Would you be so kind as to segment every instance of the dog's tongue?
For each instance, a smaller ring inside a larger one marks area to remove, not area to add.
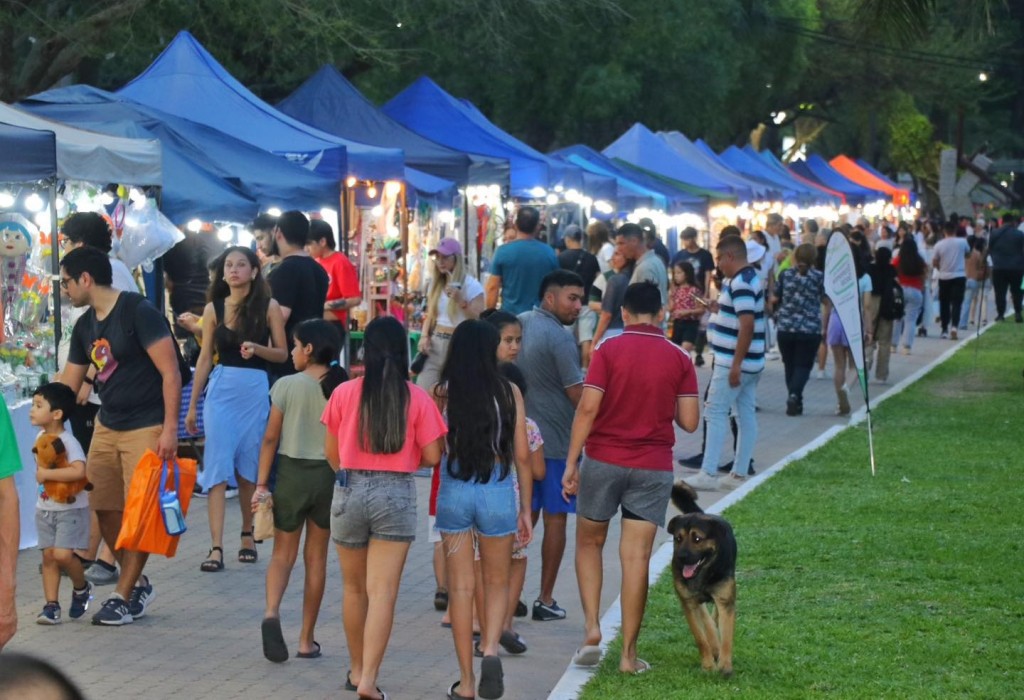
[[[692,578],[696,573],[699,564],[689,564],[683,566],[683,577],[686,579]]]

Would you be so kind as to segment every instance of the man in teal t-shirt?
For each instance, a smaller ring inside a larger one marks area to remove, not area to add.
[[[514,240],[499,247],[495,253],[486,284],[486,308],[497,308],[500,293],[502,309],[515,315],[530,310],[539,303],[541,282],[548,273],[559,268],[558,259],[552,247],[543,242],[536,240],[535,236],[540,224],[540,213],[535,207],[522,206],[517,213],[515,221],[517,234]]]
[[[1,408],[0,413],[0,651],[14,634],[17,626],[17,615],[15,601],[16,568],[20,539],[20,518],[18,494],[13,475],[21,470],[22,466],[16,438],[6,404],[0,403]]]

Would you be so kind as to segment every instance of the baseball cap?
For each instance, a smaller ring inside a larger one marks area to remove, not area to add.
[[[460,244],[455,238],[447,237],[440,240],[437,245],[429,251],[430,256],[436,254],[443,256],[462,255],[463,252]]]
[[[645,232],[649,232],[653,233],[656,232],[656,227],[652,219],[646,217],[639,219],[638,224]]]
[[[563,238],[569,238],[575,241],[581,241],[583,234],[582,229],[577,224],[569,224],[564,228]]]
[[[766,247],[753,240],[749,240],[746,242],[747,256],[747,262],[753,264],[759,262],[763,257],[766,251]]]

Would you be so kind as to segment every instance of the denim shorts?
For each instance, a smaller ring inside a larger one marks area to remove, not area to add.
[[[337,545],[352,548],[367,548],[370,538],[398,542],[411,542],[415,540],[416,517],[416,490],[413,474],[407,473],[350,469],[346,471],[348,478],[347,486],[335,485],[331,509],[330,529],[332,538]]]
[[[514,484],[511,474],[500,480],[496,480],[497,473],[486,483],[459,480],[449,475],[446,463],[441,464],[441,478],[437,501],[436,527],[439,532],[451,534],[475,529],[480,536],[499,537],[515,534],[518,528],[518,517]]]

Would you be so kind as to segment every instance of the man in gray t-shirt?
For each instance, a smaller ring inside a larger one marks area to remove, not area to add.
[[[534,482],[532,512],[535,525],[543,510],[544,526],[540,596],[533,604],[533,619],[541,621],[564,619],[565,611],[558,606],[552,596],[565,545],[567,515],[575,512],[575,497],[566,502],[562,497],[561,488],[575,408],[582,393],[583,377],[578,349],[574,337],[568,329],[576,319],[580,311],[584,292],[582,279],[574,272],[558,269],[545,276],[540,286],[540,305],[519,315],[523,333],[522,346],[517,363],[527,379],[526,414],[537,423],[544,441],[546,473],[544,480]]]

